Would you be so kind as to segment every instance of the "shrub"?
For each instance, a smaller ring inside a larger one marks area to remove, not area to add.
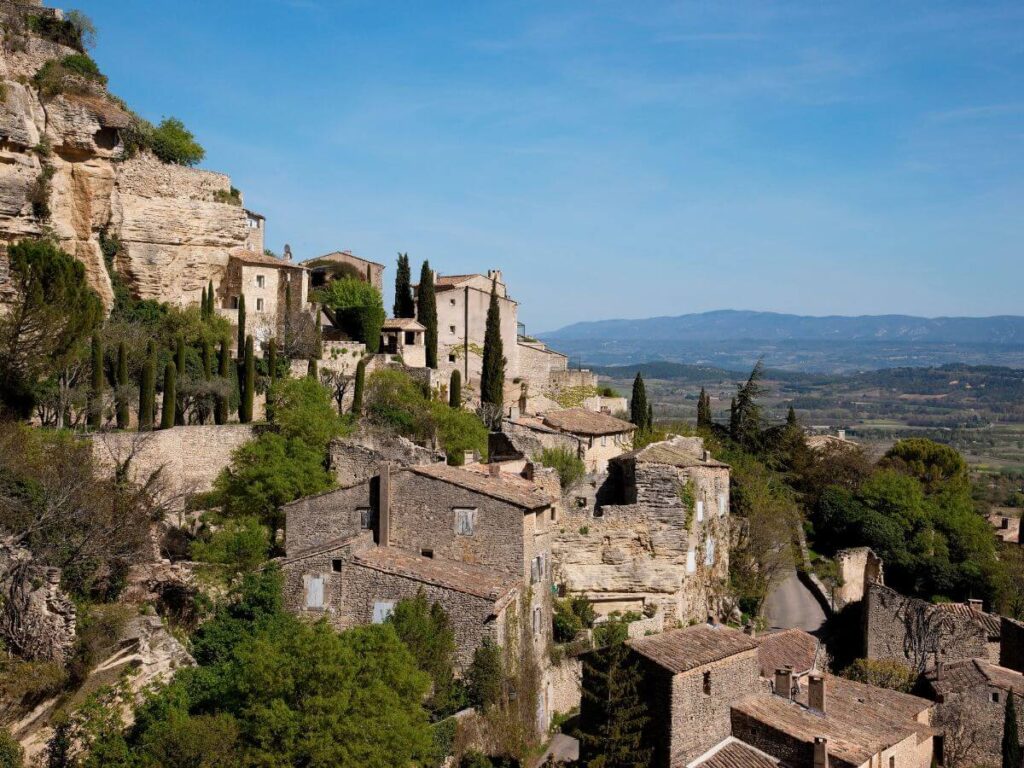
[[[95,43],[95,28],[88,16],[78,11],[72,11],[64,20],[48,15],[28,15],[27,24],[29,31],[38,36],[55,43],[83,51]]]
[[[431,407],[436,427],[437,436],[447,456],[448,463],[456,466],[462,465],[466,451],[473,451],[486,459],[488,442],[488,429],[475,413],[453,408],[442,403],[434,402]]]
[[[251,571],[267,559],[270,541],[267,530],[256,517],[244,516],[239,518],[226,520],[221,528],[211,534],[204,540],[197,540],[192,543],[191,554],[194,560],[223,565],[236,572]]]
[[[429,675],[432,681],[432,693],[427,702],[428,707],[439,719],[452,714],[460,708],[460,690],[454,678],[453,668],[456,643],[450,619],[439,603],[430,603],[421,589],[415,597],[399,601],[387,621],[410,652],[420,670]]]
[[[501,695],[503,679],[502,660],[502,653],[500,647],[488,638],[484,638],[483,642],[474,652],[473,659],[466,675],[468,694],[470,703],[479,708],[485,710],[498,701]]]
[[[24,753],[20,745],[10,734],[6,729],[0,728],[0,768],[22,768]]]
[[[242,204],[240,191],[236,188],[232,186],[229,191],[220,189],[214,191],[213,196],[214,201],[220,203],[238,206]],[[268,249],[265,249],[265,254],[276,258],[276,255]]]
[[[553,617],[553,632],[555,641],[560,643],[572,641],[582,630],[582,624],[579,618],[572,610],[568,600],[561,600],[555,602],[555,609]]]
[[[205,155],[205,151],[180,119],[172,117],[163,120],[152,132],[149,137],[150,147],[156,156],[162,161],[166,163],[188,166],[192,166],[202,161]]]
[[[896,660],[886,659],[870,659],[862,658],[856,660],[843,671],[843,676],[852,680],[905,693],[909,693],[915,685],[916,675],[912,669]]]
[[[51,97],[66,93],[91,93],[96,86],[104,86],[107,80],[93,60],[87,54],[71,54],[59,60],[55,59],[47,61],[38,71],[33,78],[33,83],[43,97]]]
[[[306,377],[298,379],[284,379],[276,382],[269,396],[276,423],[282,436],[289,439],[297,439],[314,449],[325,451],[330,440],[341,433],[344,425],[334,409],[328,391],[316,380]]]
[[[537,459],[542,465],[557,470],[562,490],[568,490],[581,480],[586,474],[585,464],[574,452],[564,448],[549,448],[544,450]]]
[[[375,354],[379,349],[381,329],[386,316],[380,292],[371,284],[351,277],[345,277],[331,281],[317,292],[315,299],[328,309],[333,318],[335,326],[340,328],[352,338],[365,344],[368,353]]]
[[[368,377],[363,397],[362,412],[372,424],[388,429],[408,438],[425,440],[433,434],[433,413],[421,387],[404,372],[397,370],[381,370],[373,373]]]

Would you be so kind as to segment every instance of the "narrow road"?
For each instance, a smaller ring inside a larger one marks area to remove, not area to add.
[[[794,569],[785,578],[766,599],[764,611],[769,626],[773,628],[799,628],[809,632],[815,632],[824,624],[826,617],[823,609],[816,599],[798,578]]]
[[[539,768],[543,765],[550,755],[556,765],[562,763],[573,762],[579,759],[579,744],[578,740],[562,733],[557,733],[554,736],[547,750],[539,759],[535,764]]]

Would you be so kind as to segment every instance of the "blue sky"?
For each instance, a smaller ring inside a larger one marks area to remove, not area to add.
[[[1024,4],[972,2],[705,2],[415,2],[300,0],[80,0],[100,31],[95,56],[114,90],[151,121],[171,114],[184,120],[208,150],[204,167],[228,172],[251,206],[268,216],[268,244],[277,251],[287,241],[299,260],[342,248],[387,264],[391,280],[398,250],[449,274],[502,267],[529,331],[539,332],[578,320],[675,314],[725,308],[828,314],[981,315],[1024,312]]]

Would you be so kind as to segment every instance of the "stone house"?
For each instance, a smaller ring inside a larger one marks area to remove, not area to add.
[[[346,265],[351,268],[351,275],[360,274],[366,282],[371,283],[377,290],[383,294],[383,274],[385,269],[385,265],[354,255],[350,250],[339,250],[308,260],[304,264],[310,271],[312,287],[320,287],[333,277],[340,265]]]
[[[382,327],[380,353],[400,356],[404,366],[412,368],[422,368],[426,367],[425,327],[413,318],[390,318],[385,321]]]
[[[864,603],[865,656],[869,659],[892,659],[906,664],[915,671],[923,671],[934,666],[937,660],[948,662],[968,658],[982,658],[994,663],[999,662],[1001,629],[999,616],[984,612],[980,600],[958,603],[933,604],[927,601],[903,595],[877,582],[866,584]]]
[[[575,437],[582,449],[580,457],[584,462],[588,472],[602,473],[607,469],[608,461],[620,455],[632,447],[632,441],[636,428],[633,424],[610,415],[581,408],[574,408],[547,412],[542,419],[543,427]]]
[[[245,209],[246,221],[246,240],[244,248],[248,251],[258,254],[264,254],[265,250],[265,217],[261,214]],[[291,252],[286,250],[286,257]]]
[[[929,695],[937,701],[937,721],[948,724],[952,731],[967,730],[961,735],[952,732],[946,735],[945,741],[955,740],[959,735],[962,743],[949,743],[947,748],[967,750],[960,756],[963,764],[980,765],[999,765],[1001,761],[1001,746],[1007,697],[1011,691],[1018,702],[1024,697],[1024,676],[1020,672],[996,665],[984,659],[975,658],[940,664],[925,675],[925,686]],[[1024,741],[1024,721],[1018,716],[1018,738]]]
[[[301,615],[324,616],[339,629],[370,621],[384,621],[393,603],[422,589],[448,609],[457,632],[459,661],[465,665],[485,636],[502,643],[507,610],[522,611],[538,648],[543,648],[550,636],[551,586],[551,532],[558,523],[557,501],[545,487],[552,479],[546,475],[538,483],[527,477],[435,464],[392,470],[385,464],[376,476],[351,486],[286,504],[286,557],[283,564],[286,580],[285,606]]]
[[[308,272],[305,267],[290,261],[243,249],[235,249],[231,253],[223,280],[216,288],[217,311],[237,327],[240,298],[245,297],[247,331],[257,343],[267,342],[271,337],[280,337],[283,333],[287,303],[286,294],[290,286],[292,307],[294,312],[306,308],[309,300],[309,287]]]
[[[729,513],[729,467],[707,455],[700,440],[673,438],[621,456],[609,463],[608,478],[570,490],[564,503],[564,517],[554,541],[556,576],[565,592],[585,595],[600,613],[626,611],[663,612],[666,622],[701,620],[709,614],[720,614],[720,601],[727,590],[731,517]]]

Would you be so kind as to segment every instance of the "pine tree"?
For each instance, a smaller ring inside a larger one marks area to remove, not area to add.
[[[481,379],[481,402],[493,405],[499,414],[503,406],[503,395],[505,379],[505,362],[501,332],[500,308],[497,293],[496,277],[492,282],[490,301],[486,318]]]
[[[245,297],[244,294],[239,298],[238,311],[238,319],[237,342],[236,353],[240,360],[243,355],[246,336],[246,316]]]
[[[434,279],[434,275],[429,265],[429,261],[425,261],[422,265],[418,292],[417,319],[425,328],[425,348],[426,364],[428,368],[437,369],[438,365],[438,337],[436,295]]]
[[[1021,746],[1018,736],[1017,720],[1015,706],[1014,694],[1011,690],[1007,696],[1005,709],[1001,750],[1002,754],[1002,768],[1020,768],[1022,755]]]
[[[168,429],[175,426],[176,416],[176,368],[173,363],[169,362],[165,365],[164,378],[161,429]]]
[[[711,409],[710,398],[702,386],[698,401],[697,418],[697,426],[707,428],[713,427],[713,418]]]
[[[353,394],[352,413],[357,417],[361,415],[363,403],[363,396],[365,385],[365,379],[366,365],[365,360],[360,360],[356,368]]]
[[[599,765],[603,768],[641,768],[650,765],[652,751],[644,737],[644,731],[650,719],[641,690],[643,683],[641,669],[624,642],[618,642],[584,656],[584,686],[581,705],[580,744],[580,756],[584,765]]]
[[[90,427],[95,430],[101,428],[103,415],[103,403],[104,379],[102,342],[98,333],[94,333],[92,337],[91,356],[92,367],[88,422]]]
[[[449,392],[449,405],[451,408],[460,409],[462,406],[461,383],[461,375],[458,369],[452,371],[450,379]]]
[[[244,351],[243,383],[241,404],[239,411],[239,422],[244,423],[250,423],[253,417],[255,378],[254,344],[252,336],[248,336],[245,342]]]
[[[175,365],[176,367],[176,381],[183,381],[185,376],[186,364],[186,350],[183,336],[179,334],[176,339]],[[185,419],[183,398],[178,396],[175,411],[175,425],[181,426],[185,424]]]
[[[273,386],[276,381],[277,373],[277,348],[276,339],[272,337],[269,341],[267,358],[270,386]]]
[[[395,318],[413,318],[417,314],[411,284],[410,262],[407,254],[399,253],[395,282],[395,297],[393,310]]]
[[[116,419],[118,429],[127,429],[130,418],[130,409],[128,401],[128,374],[127,353],[125,343],[121,342],[118,347],[117,368],[117,396]]]
[[[228,389],[228,381],[230,374],[230,369],[229,340],[226,338],[221,341],[220,349],[218,374],[221,379],[224,390]],[[217,396],[214,416],[216,424],[223,424],[227,423],[229,412],[229,400],[227,394],[221,394]]]
[[[650,407],[647,398],[645,383],[639,370],[634,379],[630,404],[630,420],[641,432],[650,428]]]
[[[146,359],[143,364],[140,386],[139,431],[149,430],[153,428],[155,409],[155,368],[156,364],[154,344],[150,342],[147,347]]]

